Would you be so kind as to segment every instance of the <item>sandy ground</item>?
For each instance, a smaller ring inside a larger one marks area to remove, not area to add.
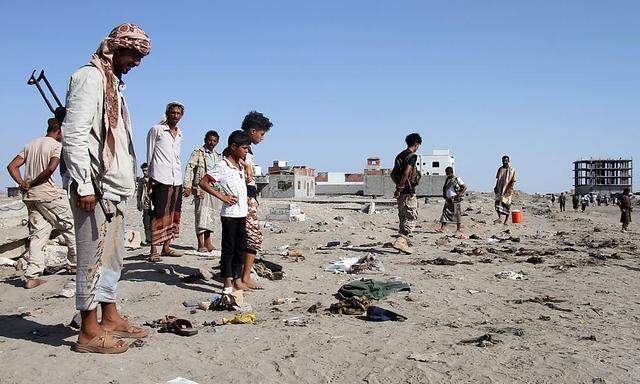
[[[494,215],[491,196],[476,194],[464,201],[466,233],[480,236],[475,240],[459,240],[434,232],[441,209],[441,202],[421,203],[419,225],[414,238],[416,253],[408,257],[384,246],[396,232],[397,216],[393,207],[371,215],[360,212],[360,203],[300,204],[308,216],[304,223],[276,223],[283,231],[265,230],[265,258],[285,266],[285,279],[278,281],[261,280],[266,289],[245,295],[259,319],[256,325],[203,326],[231,313],[197,310],[195,314],[181,304],[185,300],[205,301],[222,286],[214,280],[186,283],[181,279],[199,268],[217,267],[218,257],[184,256],[153,264],[145,262],[143,249],[128,252],[119,292],[119,307],[138,325],[171,314],[193,320],[200,334],[186,338],[152,331],[143,345],[116,356],[74,353],[70,349],[77,332],[67,326],[74,313],[74,298],[52,298],[72,276],[56,275],[47,277],[48,283],[29,292],[20,287],[20,276],[6,266],[0,272],[0,383],[48,382],[53,383],[164,383],[179,376],[198,382],[283,383],[630,383],[640,382],[640,295],[638,252],[640,236],[635,212],[630,234],[620,234],[618,207],[591,207],[584,213],[569,211],[561,214],[544,199],[521,195],[514,206],[525,206],[523,225],[492,225]],[[341,285],[363,276],[327,273],[323,268],[331,261],[346,256],[361,256],[373,251],[384,264],[387,272],[364,275],[382,280],[399,277],[412,285],[411,293],[398,293],[376,304],[408,316],[407,322],[370,323],[356,316],[333,315],[321,310],[316,314],[308,313],[306,308],[319,301],[324,309],[337,300],[333,296]],[[181,239],[176,243],[184,249],[195,245],[192,204],[185,204]],[[281,257],[276,247],[287,244],[302,250],[306,260],[296,261]],[[431,260],[438,257],[473,263],[456,265],[402,264],[407,261]],[[459,341],[487,334],[497,342],[481,347]],[[127,218],[128,228],[141,229],[141,216],[130,205]],[[525,273],[526,280],[501,280],[494,275],[505,270]],[[301,327],[285,326],[283,319],[302,315],[309,323]],[[273,306],[273,298],[298,298],[302,302]],[[351,247],[319,248],[334,240],[351,243]],[[265,217],[269,207],[280,202],[263,200],[259,213]],[[542,254],[543,264],[525,262],[534,254]],[[553,304],[533,299],[547,296],[563,301]],[[492,234],[505,241],[494,243],[486,242]],[[476,247],[481,255],[465,255]]]

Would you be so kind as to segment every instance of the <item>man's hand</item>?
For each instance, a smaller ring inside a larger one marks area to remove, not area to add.
[[[80,196],[77,203],[77,207],[85,211],[86,212],[90,213],[94,211],[96,203],[96,200],[95,195],[88,195],[86,196]]]
[[[401,190],[396,190],[394,193],[394,198],[396,198],[396,199],[400,196]]]
[[[22,193],[26,193],[30,187],[30,184],[28,182],[24,181],[23,180],[20,184],[19,182],[19,188]]]
[[[224,197],[223,195],[221,199],[225,204],[230,205],[234,205],[238,202],[238,198],[236,196],[232,196],[226,195]]]
[[[191,188],[187,188],[185,187],[183,192],[183,196],[185,197],[189,197],[191,194]]]

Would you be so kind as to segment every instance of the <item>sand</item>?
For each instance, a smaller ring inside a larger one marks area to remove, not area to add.
[[[352,197],[351,202],[324,204],[300,203],[307,216],[307,222],[275,223],[278,227],[265,230],[264,258],[283,265],[286,277],[279,281],[261,280],[266,289],[245,294],[259,321],[254,325],[203,326],[234,313],[198,310],[193,314],[181,304],[185,300],[205,301],[222,286],[215,280],[186,283],[181,279],[201,268],[216,267],[219,257],[195,256],[168,258],[157,264],[145,262],[145,248],[128,252],[119,291],[119,308],[138,325],[170,314],[192,320],[200,334],[189,338],[152,331],[143,344],[121,355],[109,356],[73,353],[70,348],[78,333],[67,325],[74,315],[74,298],[53,298],[73,276],[61,275],[48,276],[46,284],[30,291],[21,288],[20,276],[10,266],[0,269],[0,383],[163,383],[180,376],[201,384],[226,382],[255,383],[629,383],[640,381],[640,293],[638,251],[640,236],[637,222],[632,223],[630,233],[620,234],[618,207],[589,207],[585,213],[569,211],[561,213],[544,198],[520,194],[513,206],[525,206],[524,221],[521,225],[494,225],[492,198],[486,194],[474,194],[463,202],[465,233],[478,235],[477,240],[461,240],[434,232],[443,204],[437,199],[419,205],[420,221],[413,240],[417,252],[407,257],[385,246],[396,232],[397,215],[393,206],[377,205],[377,214],[362,214],[360,200]],[[363,277],[384,280],[397,277],[411,284],[411,293],[398,293],[376,304],[409,317],[405,322],[370,323],[358,317],[325,313],[340,285]],[[362,256],[373,252],[384,264],[386,272],[360,275],[334,274],[323,270],[330,261],[347,256]],[[185,204],[179,249],[195,247],[192,204]],[[141,230],[141,216],[132,204],[127,207],[127,228]],[[278,247],[288,245],[302,250],[304,261],[280,257]],[[432,260],[438,257],[473,263],[456,265],[406,264],[411,261]],[[500,279],[494,275],[502,271],[523,272],[524,280]],[[309,322],[304,326],[286,326],[284,320],[299,315]],[[489,334],[492,342],[460,344],[464,340]],[[276,201],[263,199],[259,214],[264,218]],[[298,298],[300,302],[271,305],[274,298]],[[323,303],[318,313],[307,313],[307,308],[317,302]],[[343,245],[329,249],[319,249],[335,239]],[[532,256],[542,257],[541,265],[525,261]]]

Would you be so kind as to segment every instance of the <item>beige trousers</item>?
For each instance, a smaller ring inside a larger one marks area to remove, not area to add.
[[[45,268],[45,256],[43,249],[47,242],[53,230],[57,230],[64,238],[68,248],[68,252],[67,259],[71,265],[76,265],[76,247],[73,220],[68,200],[62,196],[57,199],[49,202],[33,201],[24,201],[28,211],[29,241],[29,251],[28,264],[25,273],[25,278],[32,279],[41,276]]]

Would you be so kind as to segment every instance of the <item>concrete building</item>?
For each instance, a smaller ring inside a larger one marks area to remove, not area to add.
[[[360,173],[320,172],[316,178],[316,195],[362,195],[364,190],[364,174]]]
[[[449,149],[443,149],[439,150],[432,150],[432,154],[418,154],[418,157],[416,165],[421,174],[426,175],[445,175],[445,169],[450,166],[454,168],[455,159],[451,154]]]
[[[285,161],[277,160],[268,168],[269,176],[265,179],[266,183],[261,191],[261,196],[269,198],[308,198],[315,197],[316,188],[315,175],[315,170],[304,166],[291,166]]]
[[[582,195],[590,193],[611,194],[621,193],[625,187],[632,190],[633,181],[632,180],[632,160],[628,159],[590,159],[588,160],[579,160],[574,162],[574,188],[577,193]]]

